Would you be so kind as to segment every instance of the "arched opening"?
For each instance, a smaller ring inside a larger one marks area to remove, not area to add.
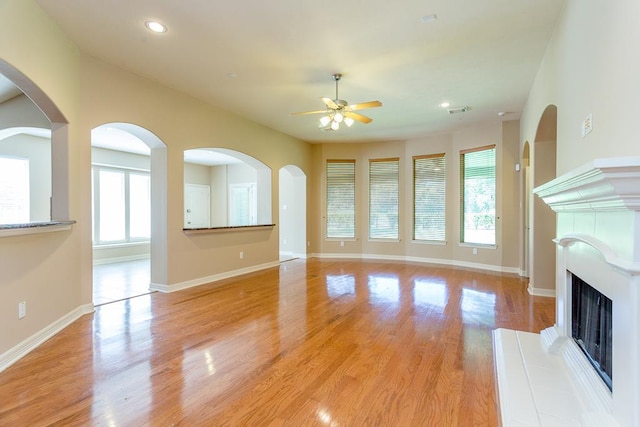
[[[302,170],[298,167],[293,165],[287,165],[280,169],[279,174],[279,256],[281,262],[296,258],[306,257],[306,176]]]
[[[92,129],[92,190],[94,277],[94,301],[95,305],[148,293],[151,283],[166,284],[167,271],[166,212],[167,172],[166,146],[157,136],[142,127],[125,123],[109,123]]]
[[[0,59],[0,127],[2,144],[0,155],[10,163],[12,168],[17,167],[22,170],[21,188],[8,190],[22,192],[23,205],[17,208],[22,211],[18,215],[3,208],[3,212],[7,214],[3,224],[17,224],[33,222],[64,221],[69,220],[68,169],[68,137],[67,120],[50,98],[32,81],[11,65]],[[7,196],[5,189],[0,196],[4,200],[11,196]],[[15,176],[11,178],[11,187],[17,181]]]
[[[199,148],[184,151],[184,229],[262,225],[272,223],[271,200],[271,169],[259,160],[238,151],[221,148]]]
[[[529,242],[530,247],[529,256],[529,292],[536,295],[555,296],[556,247],[553,239],[556,233],[556,214],[543,200],[529,192],[529,207],[530,217]],[[530,154],[531,166],[531,183],[534,188],[556,178],[556,168],[557,110],[556,106],[549,105],[543,113],[539,122],[534,143]]]

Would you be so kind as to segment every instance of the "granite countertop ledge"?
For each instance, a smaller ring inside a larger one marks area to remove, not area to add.
[[[76,223],[76,220],[58,221],[53,221],[37,222],[17,224],[0,224],[0,237],[7,236],[25,234],[31,234],[48,232],[57,231],[70,230],[72,225]]]
[[[186,234],[193,234],[210,233],[230,231],[255,230],[273,228],[276,224],[259,224],[255,225],[250,225],[228,226],[213,227],[203,228],[183,228],[183,232]]]

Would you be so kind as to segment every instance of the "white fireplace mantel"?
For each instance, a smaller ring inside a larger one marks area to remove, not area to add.
[[[502,423],[506,425],[525,425],[640,426],[640,319],[640,157],[596,159],[533,190],[557,213],[556,244],[556,323],[540,335],[502,329],[494,331],[494,353]],[[575,274],[613,301],[613,386],[610,392],[571,337],[571,274]]]
[[[540,197],[556,212],[570,211],[577,212],[588,210],[616,210],[622,208],[633,210],[640,210],[640,192],[638,186],[640,182],[640,157],[632,157],[628,158],[612,158],[596,159],[589,163],[557,178],[534,189],[534,193]]]

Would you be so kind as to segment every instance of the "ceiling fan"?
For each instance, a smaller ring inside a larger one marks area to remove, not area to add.
[[[371,108],[382,107],[381,101],[372,101],[350,105],[344,100],[338,98],[338,83],[342,76],[340,73],[336,73],[331,76],[335,80],[336,92],[335,99],[326,98],[321,98],[327,107],[325,110],[309,111],[303,112],[291,113],[292,116],[312,114],[326,114],[320,120],[319,128],[326,131],[338,130],[341,122],[350,127],[356,121],[366,124],[371,123],[372,119],[366,116],[354,112],[353,111]]]

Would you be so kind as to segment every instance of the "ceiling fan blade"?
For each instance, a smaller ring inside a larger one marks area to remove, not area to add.
[[[335,110],[339,108],[338,104],[336,104],[334,100],[324,97],[326,98],[321,98],[324,103],[331,109]]]
[[[370,118],[360,114],[348,111],[350,112],[344,112],[344,116],[360,122],[363,123],[367,124],[372,122],[373,120]]]
[[[300,112],[290,113],[291,116],[305,115],[310,114],[317,114],[328,113],[331,111],[324,109],[326,110],[322,110],[310,111]]]
[[[374,108],[381,107],[382,103],[379,101],[370,101],[368,102],[360,103],[351,105],[349,106],[351,110],[357,110],[370,108]]]

